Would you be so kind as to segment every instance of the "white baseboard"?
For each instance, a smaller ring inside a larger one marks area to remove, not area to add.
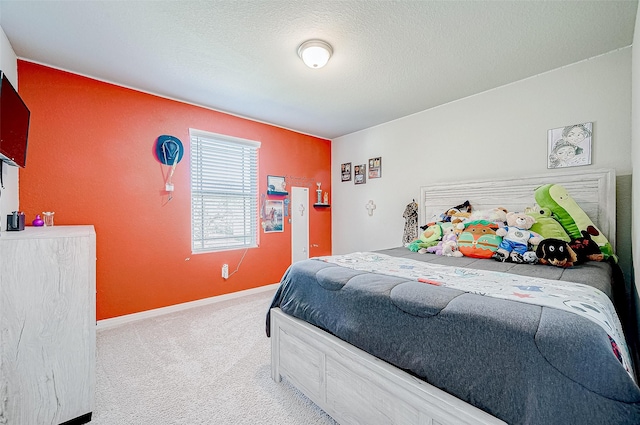
[[[275,283],[269,285],[221,295],[198,300],[150,310],[97,321],[97,330],[107,329],[143,319],[159,316],[184,310],[191,308],[207,305],[229,300],[249,295],[274,290],[278,287],[279,283]]]

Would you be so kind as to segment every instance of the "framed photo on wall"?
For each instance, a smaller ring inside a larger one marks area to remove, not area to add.
[[[382,177],[381,172],[381,157],[377,157],[375,158],[370,158],[369,161],[369,169],[368,176],[370,179]]]
[[[578,166],[589,165],[592,163],[591,155],[593,123],[588,121],[587,123],[575,124],[549,130],[547,143],[548,145],[548,155],[547,160],[549,169]]]
[[[267,194],[288,194],[286,190],[286,186],[285,177],[281,176],[277,176],[267,175]]]
[[[354,184],[365,184],[366,182],[366,164],[361,164],[359,165],[355,165],[354,168]]]
[[[280,232],[284,232],[284,202],[281,200],[266,200],[265,206],[264,229],[264,233]]]
[[[352,177],[351,170],[351,162],[347,163],[345,163],[341,164],[341,181],[343,182],[347,181],[351,181]]]

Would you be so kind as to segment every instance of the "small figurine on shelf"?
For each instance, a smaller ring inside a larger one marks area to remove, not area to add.
[[[323,203],[325,204],[329,204],[328,200],[329,196],[328,197],[328,192],[325,192],[324,195]]]
[[[40,215],[36,215],[36,218],[32,221],[32,225],[36,227],[40,227],[44,226],[44,221],[42,220]]]

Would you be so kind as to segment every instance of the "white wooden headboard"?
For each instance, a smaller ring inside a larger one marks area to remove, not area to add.
[[[468,200],[471,204],[474,210],[480,210],[503,207],[510,211],[523,211],[527,207],[535,205],[534,190],[544,184],[554,183],[562,185],[608,239],[615,251],[616,221],[616,178],[614,170],[606,169],[595,170],[575,169],[570,171],[551,171],[547,174],[488,181],[473,181],[435,184],[421,187],[421,204],[419,212],[419,224],[423,225],[431,221],[445,211]]]

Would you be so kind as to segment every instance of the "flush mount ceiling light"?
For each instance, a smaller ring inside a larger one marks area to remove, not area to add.
[[[321,68],[327,63],[333,52],[331,45],[321,40],[313,39],[315,40],[309,40],[301,44],[298,50],[298,55],[309,68]]]

